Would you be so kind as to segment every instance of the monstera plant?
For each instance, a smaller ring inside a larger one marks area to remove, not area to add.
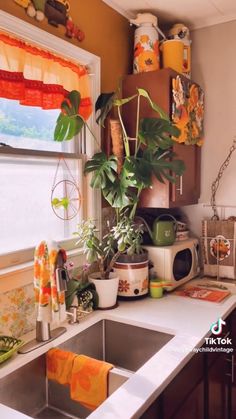
[[[86,163],[84,171],[92,174],[91,181],[91,187],[100,189],[104,197],[111,206],[116,209],[117,217],[119,220],[124,211],[133,220],[140,195],[143,189],[151,187],[153,175],[162,183],[166,179],[175,183],[175,175],[181,175],[185,169],[183,161],[176,159],[172,149],[173,141],[171,137],[178,137],[180,133],[178,129],[170,120],[167,114],[155,103],[151,99],[147,91],[138,87],[136,95],[126,98],[119,98],[117,93],[101,94],[97,100],[95,107],[98,122],[102,127],[108,115],[111,111],[116,114],[116,118],[111,120],[111,129],[113,144],[113,154],[108,156],[102,150],[98,152]],[[62,104],[62,110],[58,118],[54,135],[56,141],[70,140],[86,125],[89,129],[88,125],[78,113],[80,102],[80,93],[73,90]],[[132,148],[122,117],[122,106],[135,99],[137,103],[137,111],[135,115],[136,135],[135,144]],[[147,100],[152,110],[156,112],[156,118],[140,118],[140,102],[141,96]]]

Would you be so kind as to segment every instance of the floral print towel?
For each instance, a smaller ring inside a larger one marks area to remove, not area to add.
[[[61,253],[65,254],[64,250],[58,248],[58,246],[53,242],[50,246],[43,240],[35,250],[34,261],[34,287],[37,316],[37,320],[48,322],[55,321],[57,322],[65,320],[66,316],[65,303],[65,292],[58,292],[56,284],[56,269],[58,262],[58,257]]]

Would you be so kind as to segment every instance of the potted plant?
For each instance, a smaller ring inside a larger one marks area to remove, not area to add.
[[[139,298],[148,294],[148,269],[149,263],[147,250],[142,248],[143,234],[143,225],[135,223],[135,221],[125,214],[122,214],[118,223],[112,228],[111,233],[113,234],[116,241],[116,245],[120,253],[116,259],[113,266],[114,270],[119,276],[118,296],[126,299],[129,298]]]
[[[108,156],[102,151],[97,152],[85,165],[84,173],[92,173],[91,182],[91,187],[100,189],[104,198],[116,212],[117,218],[117,224],[113,233],[113,238],[117,238],[112,243],[115,260],[111,267],[121,276],[119,294],[123,296],[133,296],[144,295],[148,293],[147,267],[147,254],[137,251],[136,241],[136,234],[130,234],[128,247],[120,252],[121,237],[127,226],[128,232],[135,231],[134,220],[140,194],[143,189],[151,187],[153,175],[162,183],[167,179],[171,182],[175,182],[174,174],[182,175],[184,168],[184,164],[181,160],[175,159],[175,155],[172,150],[173,141],[170,136],[178,137],[180,133],[178,129],[170,120],[167,114],[156,104],[152,101],[148,93],[143,89],[137,89],[137,94],[127,98],[119,98],[117,93],[101,94],[96,103],[95,109],[98,114],[97,121],[102,127],[111,109],[118,117],[111,119],[111,130],[113,145],[113,154]],[[83,126],[87,124],[78,113],[80,102],[80,93],[73,90],[62,104],[62,111],[58,118],[54,136],[55,141],[69,140],[79,133]],[[121,107],[132,100],[137,100],[137,112],[134,116],[136,123],[136,136],[133,148],[127,134],[122,117]],[[157,114],[157,118],[140,118],[140,98],[147,100],[150,106]],[[99,256],[100,264],[104,262],[104,249],[100,255],[101,247],[91,248],[87,247],[86,254]],[[131,280],[128,272],[132,271],[131,263],[143,270],[142,275],[136,272]],[[140,278],[138,283],[134,284],[134,277]],[[133,249],[132,258],[128,249]],[[80,240],[84,241],[82,233]]]
[[[117,118],[111,120],[111,129],[113,144],[113,155],[107,156],[104,151],[97,152],[85,165],[84,173],[92,173],[91,186],[100,189],[105,199],[116,211],[118,220],[124,211],[128,209],[129,217],[134,219],[139,197],[143,189],[151,187],[153,175],[162,183],[166,178],[171,182],[175,182],[174,174],[181,175],[184,170],[184,162],[176,158],[172,150],[173,141],[170,136],[178,137],[180,133],[178,128],[171,122],[167,114],[156,104],[152,101],[148,93],[143,89],[137,89],[137,94],[127,98],[119,99],[117,93],[101,94],[97,100],[95,110],[99,113],[97,121],[102,127],[111,110],[117,113]],[[86,122],[78,113],[80,102],[80,94],[76,91],[71,91],[66,100],[61,103],[62,111],[58,118],[54,134],[54,140],[59,141],[72,139],[85,125],[89,128]],[[121,110],[123,105],[132,100],[137,100],[137,112],[134,116],[136,123],[136,137],[133,151],[123,122]],[[140,118],[140,98],[146,99],[151,107],[157,114],[157,118]]]
[[[144,255],[144,259],[147,260],[147,256],[141,246],[143,229],[141,225],[137,225],[125,215],[120,222],[118,222],[116,226],[112,227],[109,233],[105,235],[100,239],[98,235],[98,231],[94,222],[90,220],[81,222],[78,226],[78,230],[75,234],[78,238],[77,244],[82,246],[88,263],[90,264],[90,269],[89,280],[95,284],[98,295],[98,308],[111,308],[115,306],[117,297],[118,287],[122,282],[119,272],[122,268],[117,261],[121,256],[125,254],[132,258],[134,254]],[[146,264],[146,270],[144,274],[147,282],[148,266],[148,261]],[[119,284],[119,278],[121,282]]]

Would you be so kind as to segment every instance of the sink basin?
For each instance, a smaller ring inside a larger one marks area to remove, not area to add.
[[[137,371],[145,362],[165,345],[173,336],[169,334],[120,322],[108,320],[102,320],[91,326],[76,336],[63,343],[60,347],[66,350],[78,353],[83,353],[94,358],[106,361],[112,363],[115,367],[126,369],[133,372]]]
[[[110,320],[101,320],[59,346],[62,349],[68,350],[112,363],[114,367],[109,373],[109,396],[113,392],[120,386],[152,356],[166,344],[174,336],[172,335]],[[45,419],[86,418],[91,412],[77,402],[70,400],[69,387],[60,385],[53,381],[46,379],[46,356],[42,355],[4,378],[0,380],[0,402],[16,410],[38,419]]]

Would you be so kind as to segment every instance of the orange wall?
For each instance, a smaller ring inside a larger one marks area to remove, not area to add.
[[[132,52],[133,36],[133,32],[129,25],[129,21],[113,10],[100,0],[70,0],[71,9],[70,14],[73,20],[85,34],[85,40],[80,43],[75,40],[70,40],[64,36],[65,30],[63,26],[56,28],[48,24],[46,19],[41,23],[37,23],[35,19],[29,18],[26,14],[24,9],[16,4],[13,0],[0,0],[0,7],[1,9],[49,32],[72,43],[101,57],[101,77],[102,91],[111,91],[116,88],[119,78],[130,71],[130,67]]]

